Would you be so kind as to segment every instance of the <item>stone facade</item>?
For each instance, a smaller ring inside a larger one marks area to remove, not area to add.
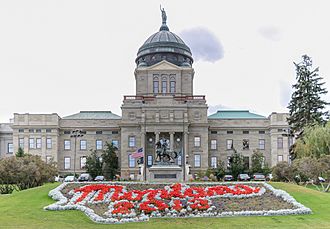
[[[61,173],[84,172],[85,159],[94,149],[100,154],[106,142],[114,142],[118,147],[118,155],[120,163],[121,177],[144,180],[155,180],[151,176],[155,171],[155,143],[163,138],[169,142],[169,149],[179,155],[173,163],[173,173],[169,172],[170,176],[178,174],[181,180],[187,180],[192,176],[211,167],[216,166],[219,161],[227,162],[235,149],[244,156],[246,164],[250,165],[252,152],[259,149],[264,155],[265,161],[269,166],[273,166],[279,161],[288,161],[288,149],[292,141],[283,135],[288,128],[286,121],[287,114],[272,113],[268,118],[245,111],[220,111],[215,114],[208,116],[205,95],[194,95],[193,86],[195,72],[192,66],[193,61],[190,50],[178,36],[170,32],[167,26],[163,24],[159,32],[152,35],[139,50],[135,72],[136,90],[135,96],[124,96],[121,117],[113,114],[109,111],[85,111],[62,118],[55,113],[51,114],[14,114],[14,122],[10,126],[12,133],[8,133],[8,124],[1,124],[0,135],[0,157],[11,155],[6,152],[6,145],[13,142],[13,152],[17,151],[20,146],[28,153],[39,155],[46,161],[55,160]],[[139,164],[131,155],[142,147],[144,154],[144,164]],[[83,131],[83,137],[74,138],[71,132],[77,128]],[[1,130],[7,128],[7,132]]]
[[[14,152],[13,137],[12,123],[0,123],[0,158],[1,158],[13,155]]]

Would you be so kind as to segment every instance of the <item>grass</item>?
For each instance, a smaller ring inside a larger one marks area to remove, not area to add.
[[[136,229],[141,228],[145,229],[152,228],[162,229],[163,228],[264,228],[330,228],[330,194],[317,191],[292,184],[280,183],[271,183],[276,188],[284,189],[297,199],[297,201],[312,209],[313,214],[309,215],[285,216],[251,217],[209,218],[162,219],[152,219],[148,222],[123,224],[119,225],[109,225],[95,224],[83,213],[79,211],[44,211],[42,207],[55,202],[47,196],[48,191],[59,185],[55,183],[45,185],[40,187],[15,193],[11,195],[0,195],[0,228],[74,228],[132,228]]]

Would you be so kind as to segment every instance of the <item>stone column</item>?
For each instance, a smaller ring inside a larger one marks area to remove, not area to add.
[[[159,140],[159,138],[160,132],[155,132],[155,142],[156,144]]]
[[[175,132],[170,132],[170,150],[173,151],[174,149],[174,136]]]

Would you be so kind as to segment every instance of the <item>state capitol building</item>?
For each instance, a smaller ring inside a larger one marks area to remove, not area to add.
[[[208,108],[205,95],[195,95],[193,90],[195,73],[193,66],[193,57],[190,49],[179,36],[170,31],[166,23],[165,11],[163,11],[163,19],[159,31],[150,36],[138,50],[134,75],[136,86],[136,95],[125,95],[123,99],[121,116],[108,111],[82,111],[62,118],[57,113],[47,114],[22,114],[14,113],[13,122],[0,124],[0,157],[14,156],[20,146],[26,153],[39,155],[46,161],[54,160],[57,164],[61,174],[73,173],[74,166],[77,173],[83,173],[87,155],[94,149],[101,154],[106,142],[112,143],[118,147],[118,153],[121,177],[139,180],[154,180],[158,177],[153,177],[150,170],[155,162],[155,144],[161,139],[166,139],[169,149],[180,153],[172,164],[183,171],[185,180],[197,173],[216,166],[219,161],[227,163],[229,158],[235,150],[243,155],[246,166],[251,166],[251,156],[256,149],[262,152],[266,163],[272,168],[277,162],[289,160],[288,148],[292,144],[292,140],[282,134],[289,128],[286,120],[287,114],[274,112],[267,117],[252,113],[247,110],[220,110],[208,116]],[[144,164],[139,164],[132,154],[143,147],[144,159]],[[72,131],[77,129],[82,130],[83,136],[75,139],[71,137]],[[142,167],[146,174],[141,176]]]

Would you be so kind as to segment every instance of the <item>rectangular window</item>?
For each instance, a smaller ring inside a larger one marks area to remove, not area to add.
[[[176,83],[175,81],[170,81],[170,93],[174,93],[177,91],[175,90],[176,88],[175,89],[176,85],[175,87]]]
[[[34,129],[29,129],[29,133],[34,133]]]
[[[282,162],[283,160],[283,155],[278,155],[278,162]]]
[[[227,134],[233,134],[233,131],[227,131]]]
[[[194,146],[196,147],[200,147],[201,145],[201,137],[197,136],[195,136],[194,139]]]
[[[148,166],[152,166],[153,164],[153,156],[152,155],[148,155],[147,158],[147,164]]]
[[[163,94],[167,93],[167,81],[162,81],[162,92]]]
[[[71,158],[69,157],[64,157],[64,169],[66,169],[66,170],[71,168]]]
[[[46,156],[46,163],[49,164],[53,161],[53,157],[51,156]]]
[[[182,156],[180,154],[177,159],[179,167],[180,166],[182,165]]]
[[[119,141],[117,140],[112,140],[112,142],[113,146],[115,146],[118,150],[119,148]]]
[[[243,159],[244,165],[244,169],[246,172],[249,168],[249,157],[248,156],[244,156]]]
[[[86,156],[82,156],[84,157],[80,157],[80,167],[81,169],[85,169],[86,163],[86,158],[87,160]]]
[[[283,129],[279,129],[276,131],[280,132],[283,132]]]
[[[217,134],[217,131],[211,131],[211,134]]]
[[[51,129],[46,129],[46,133],[50,133],[51,131]]]
[[[101,140],[96,140],[96,150],[102,150],[103,148],[103,141]]]
[[[13,147],[13,143],[8,143],[7,148],[8,155],[9,154],[13,154],[14,150]]]
[[[36,129],[36,133],[41,133],[41,129]]]
[[[118,134],[120,132],[116,131],[112,131],[113,136],[114,134]]]
[[[217,140],[211,140],[211,149],[215,150],[216,148],[217,150]]]
[[[135,167],[135,157],[134,159],[130,153],[128,156],[129,162],[129,166],[130,168]]]
[[[259,149],[261,150],[265,150],[265,139],[259,139]]]
[[[243,139],[243,150],[248,150],[249,148],[249,139]]]
[[[135,136],[129,136],[129,140],[128,145],[130,147],[135,147],[136,145]]]
[[[104,132],[100,131],[96,131],[96,134],[102,134]]]
[[[195,154],[194,157],[194,167],[201,167],[201,155],[199,154]]]
[[[71,134],[71,131],[64,131],[64,134]]]
[[[46,141],[46,148],[48,149],[52,149],[52,138],[47,138]]]
[[[217,168],[217,157],[213,156],[212,158],[211,156],[211,167],[213,168]]]
[[[249,134],[249,131],[243,131],[243,134]]]
[[[34,138],[29,138],[29,148],[31,149],[35,149],[35,142]]]
[[[80,140],[80,150],[86,150],[87,148],[87,140]]]
[[[283,149],[283,138],[282,137],[278,137],[277,140],[277,149]]]
[[[22,133],[24,132],[24,129],[18,129],[20,130],[17,132]]]
[[[24,138],[19,138],[19,147],[22,149],[24,149]]]
[[[265,134],[265,131],[259,131],[259,134]]]
[[[36,141],[36,147],[37,149],[41,149],[42,147],[42,139],[41,138],[37,138]]]
[[[64,140],[64,150],[70,150],[71,148],[71,140]]]
[[[154,94],[158,94],[159,92],[159,81],[153,81],[153,90]]]
[[[233,140],[231,139],[227,139],[226,142],[226,147],[227,145],[226,149],[228,150],[233,149]]]

